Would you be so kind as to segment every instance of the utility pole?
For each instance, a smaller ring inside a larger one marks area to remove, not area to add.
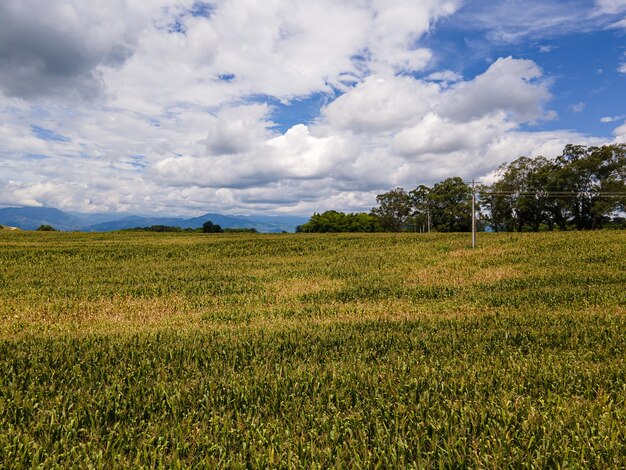
[[[475,249],[476,247],[476,216],[475,207],[476,199],[475,184],[475,180],[473,179],[471,183],[472,183],[472,248]]]

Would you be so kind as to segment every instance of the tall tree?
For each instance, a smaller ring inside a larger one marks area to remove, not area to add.
[[[421,185],[409,192],[412,208],[411,225],[415,227],[419,227],[421,231],[428,231],[430,227],[431,197],[431,188],[425,185]]]
[[[408,227],[408,222],[412,212],[412,207],[411,198],[407,192],[400,186],[385,193],[378,195],[376,198],[378,206],[371,210],[371,214],[377,218],[383,230],[393,232],[399,232]]]
[[[612,213],[624,209],[625,197],[608,197],[607,194],[618,194],[626,191],[626,144],[616,144],[599,147],[590,147],[575,145],[567,145],[562,155],[557,158],[558,171],[555,177],[555,181],[563,190],[569,193],[557,201],[571,217],[572,222],[579,230],[600,228],[607,221]]]
[[[454,177],[435,184],[429,194],[429,205],[432,209],[432,222],[435,229],[441,232],[458,232],[471,231],[472,222],[471,213],[472,189],[459,177]]]
[[[481,205],[489,211],[489,220],[493,229],[497,231],[539,231],[542,224],[553,225],[555,217],[554,201],[549,200],[548,189],[552,182],[555,164],[542,157],[533,158],[521,157],[509,164],[501,166],[499,170],[500,179],[488,188],[481,189]]]

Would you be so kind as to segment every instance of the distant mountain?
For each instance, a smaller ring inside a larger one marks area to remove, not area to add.
[[[133,214],[121,213],[89,213],[70,211],[65,211],[65,212],[82,220],[88,225],[92,225],[97,224],[119,220],[125,217],[131,216]]]
[[[305,223],[309,218],[298,216],[276,216],[272,215],[250,216],[232,216],[215,213],[208,213],[198,217],[189,218],[177,217],[158,217],[108,213],[98,214],[74,212],[64,212],[54,208],[30,207],[14,207],[0,209],[0,225],[12,226],[27,230],[35,230],[41,225],[51,225],[59,230],[70,231],[111,231],[156,225],[177,226],[183,228],[199,228],[208,220],[225,228],[253,228],[263,233],[282,232],[294,232],[297,225]]]
[[[271,215],[257,215],[253,216],[237,216],[237,217],[257,223],[267,224],[267,226],[272,228],[267,232],[280,232],[284,231],[289,232],[295,232],[296,227],[305,223],[309,220],[309,217],[299,216]]]
[[[297,225],[300,225],[308,221],[308,217],[294,216],[230,216],[213,213],[208,213],[201,216],[185,220],[181,226],[182,227],[200,228],[202,224],[208,220],[219,225],[223,228],[254,228],[260,232],[270,233],[289,232],[294,232]]]
[[[82,230],[86,223],[77,217],[54,208],[40,207],[10,207],[0,209],[0,225],[17,227],[26,230],[35,230],[41,225],[51,225],[57,229],[67,231]]]

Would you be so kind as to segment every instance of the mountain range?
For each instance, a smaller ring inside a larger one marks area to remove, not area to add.
[[[297,225],[301,225],[307,221],[308,217],[296,216],[268,215],[251,216],[241,215],[234,216],[212,213],[208,213],[198,217],[189,218],[177,217],[162,217],[108,213],[97,214],[74,212],[65,212],[55,208],[43,207],[8,207],[0,209],[0,225],[20,228],[24,230],[34,230],[43,225],[50,225],[59,230],[68,231],[80,231],[101,232],[156,225],[176,226],[183,228],[199,228],[208,220],[225,228],[253,228],[262,233],[294,232]]]

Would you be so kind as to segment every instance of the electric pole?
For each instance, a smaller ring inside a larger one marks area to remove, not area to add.
[[[475,184],[475,180],[473,179],[471,183],[472,183],[472,248],[475,249],[476,247],[476,216],[475,205],[476,201]]]

